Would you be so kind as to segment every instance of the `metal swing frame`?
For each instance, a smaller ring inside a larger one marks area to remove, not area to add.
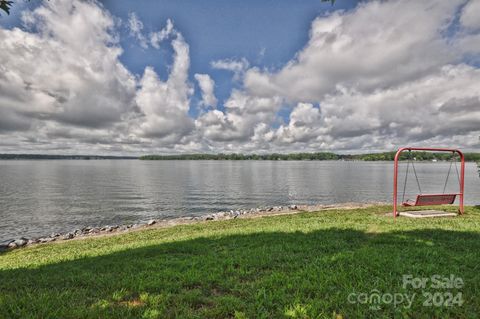
[[[409,147],[399,148],[394,159],[393,204],[393,214],[395,218],[399,215],[398,208],[398,170],[399,158],[402,152],[409,151],[445,152],[451,152],[454,156],[456,152],[459,155],[461,162],[459,181],[459,192],[454,194],[418,194],[416,200],[413,204],[404,206],[419,206],[428,205],[449,204],[453,204],[458,195],[459,201],[459,207],[458,211],[460,215],[464,213],[464,188],[465,160],[464,155],[459,149],[439,148],[431,148]]]

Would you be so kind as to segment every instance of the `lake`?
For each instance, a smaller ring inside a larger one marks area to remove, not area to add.
[[[392,189],[393,162],[301,161],[151,161],[129,160],[44,160],[30,161],[26,160],[10,161],[0,161],[0,240],[22,236],[32,237],[46,235],[55,232],[64,232],[87,226],[99,226],[131,223],[153,219],[192,216],[233,209],[299,204],[326,204],[352,202],[391,201]],[[449,167],[449,163],[415,163],[424,193],[442,191]],[[480,204],[480,181],[475,163],[466,163],[466,204]],[[455,192],[459,182],[453,168],[446,190]],[[414,176],[410,174],[408,181],[409,198],[413,198],[417,188]],[[404,171],[400,171],[399,190],[403,189]]]

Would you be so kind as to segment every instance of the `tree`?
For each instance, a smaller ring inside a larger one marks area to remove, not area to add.
[[[2,10],[8,14],[10,13],[10,9],[13,3],[13,1],[5,0],[0,0],[0,10]]]

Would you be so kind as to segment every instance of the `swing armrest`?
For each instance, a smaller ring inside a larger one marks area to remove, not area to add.
[[[408,199],[406,201],[402,203],[402,206],[416,206],[416,201]]]

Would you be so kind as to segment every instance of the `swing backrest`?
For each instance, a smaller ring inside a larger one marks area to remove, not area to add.
[[[419,194],[416,198],[415,204],[412,206],[421,206],[440,205],[453,204],[455,201],[457,194]]]

